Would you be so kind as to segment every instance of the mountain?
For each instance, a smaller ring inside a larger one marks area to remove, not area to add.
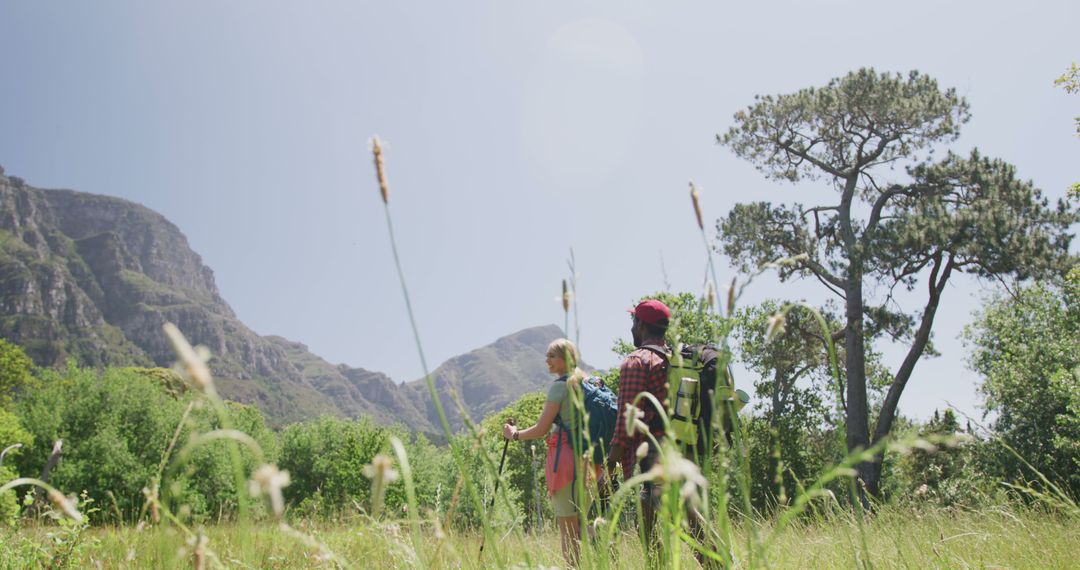
[[[242,323],[218,292],[213,273],[190,247],[183,233],[163,216],[139,204],[117,198],[72,191],[35,188],[0,169],[0,336],[24,347],[31,358],[40,366],[62,366],[71,358],[83,366],[170,366],[175,357],[162,332],[164,322],[174,322],[193,344],[206,345],[214,356],[210,363],[222,396],[232,400],[257,405],[276,426],[328,414],[350,417],[369,416],[381,424],[400,423],[422,432],[441,433],[424,379],[400,384],[381,373],[329,362],[310,352],[305,345],[276,336],[260,336]],[[461,427],[461,420],[449,398],[451,388],[461,394],[468,413],[475,420],[506,405],[524,393],[540,389],[550,381],[543,358],[548,342],[563,335],[557,326],[529,328],[443,363],[432,374],[454,427]]]

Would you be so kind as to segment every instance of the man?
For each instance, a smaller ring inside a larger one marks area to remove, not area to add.
[[[631,330],[635,350],[627,356],[620,368],[618,406],[620,417],[613,436],[607,465],[609,478],[612,482],[615,466],[622,463],[624,479],[632,475],[637,449],[649,439],[642,433],[627,434],[624,414],[628,405],[632,405],[636,397],[643,392],[648,392],[663,404],[668,395],[667,363],[664,358],[646,346],[659,347],[670,353],[665,337],[671,316],[671,310],[659,300],[645,300],[631,310],[633,324]],[[660,498],[660,489],[652,482],[645,482],[640,497],[646,541],[652,546],[655,542],[653,529]],[[664,427],[658,412],[649,400],[643,398],[636,407],[644,413],[643,421],[658,440],[664,436]],[[658,458],[659,450],[650,444],[647,452],[638,465],[644,473],[653,467]]]

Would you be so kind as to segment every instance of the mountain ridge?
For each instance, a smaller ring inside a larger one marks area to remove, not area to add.
[[[174,322],[193,344],[206,345],[214,356],[209,363],[224,397],[258,406],[272,424],[279,425],[329,414],[352,418],[366,415],[383,424],[399,423],[422,432],[439,433],[441,429],[423,378],[399,384],[383,373],[326,361],[302,343],[274,335],[260,336],[244,324],[220,294],[212,271],[191,248],[179,228],[162,215],[142,205],[120,198],[61,189],[37,189],[0,169],[0,336],[23,347],[38,366],[61,366],[71,358],[83,366],[169,366],[175,358],[160,328],[166,322]],[[548,343],[563,334],[556,325],[527,328],[442,363],[431,373],[452,425],[459,429],[463,422],[448,394],[453,389],[462,395],[467,413],[475,420],[550,382],[543,356]]]

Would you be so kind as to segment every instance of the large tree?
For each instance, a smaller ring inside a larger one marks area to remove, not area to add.
[[[918,361],[927,351],[936,312],[950,276],[963,272],[986,278],[1001,279],[1060,273],[1069,260],[1069,227],[1079,218],[1063,201],[1052,207],[1031,183],[1017,179],[1012,165],[982,157],[976,150],[966,158],[950,154],[938,163],[919,163],[936,145],[953,141],[969,117],[967,102],[952,89],[941,90],[935,80],[915,72],[903,76],[862,69],[831,81],[823,88],[807,88],[792,94],[758,97],[753,105],[735,115],[735,125],[717,139],[770,178],[792,182],[825,180],[836,198],[815,206],[754,203],[737,205],[718,225],[721,248],[741,269],[749,271],[777,258],[798,256],[796,263],[780,267],[780,279],[811,277],[840,298],[845,308],[836,338],[843,340],[846,383],[846,440],[849,451],[868,448],[890,434],[900,397]],[[908,346],[907,354],[895,372],[875,424],[870,426],[866,364],[868,326],[883,331]],[[922,310],[909,315],[896,309],[892,294],[899,287],[926,292]],[[857,466],[859,478],[871,494],[878,494],[882,457]],[[907,176],[896,177],[896,166],[906,166]],[[884,292],[879,299],[868,296],[866,290]]]

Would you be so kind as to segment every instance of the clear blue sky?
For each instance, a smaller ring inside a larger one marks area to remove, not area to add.
[[[174,221],[214,273],[223,296],[253,330],[301,341],[328,360],[385,372],[401,382],[421,376],[393,266],[367,142],[377,132],[386,142],[395,226],[430,365],[515,331],[564,320],[557,300],[570,246],[578,256],[582,347],[586,361],[598,366],[614,365],[613,340],[628,335],[625,308],[632,300],[663,287],[661,257],[673,289],[700,291],[704,257],[687,196],[687,180],[700,183],[706,216],[713,221],[740,200],[813,201],[829,197],[828,188],[772,183],[713,141],[756,94],[785,93],[824,82],[864,65],[891,71],[920,70],[968,97],[974,117],[953,149],[964,154],[973,147],[1012,163],[1053,198],[1080,177],[1080,143],[1073,134],[1080,98],[1054,88],[1051,81],[1080,56],[1076,33],[1080,2],[770,2],[754,3],[622,1],[534,2],[269,2],[265,1],[103,2],[0,1],[0,165],[31,184],[119,196],[145,204]],[[993,287],[954,278],[938,316],[935,338],[941,357],[921,362],[901,402],[902,412],[923,418],[947,401],[974,412],[977,378],[965,367],[966,350],[956,336]],[[825,299],[818,284],[760,280],[745,298]],[[721,282],[734,275],[721,259]]]

